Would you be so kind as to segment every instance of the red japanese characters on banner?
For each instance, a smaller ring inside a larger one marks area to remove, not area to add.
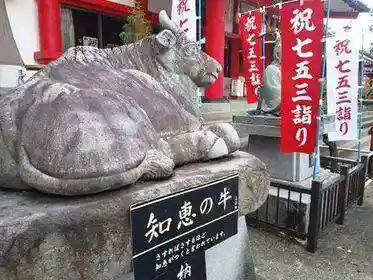
[[[324,10],[323,3],[319,0],[305,0],[303,6],[298,2],[284,5],[281,12],[282,53],[281,64],[282,86],[281,121],[281,152],[290,152],[313,153],[315,146],[317,134],[317,120],[320,89],[319,79],[321,78],[323,45],[322,47]]]
[[[172,8],[171,17],[174,22],[185,32],[190,40],[196,41],[197,28],[196,25],[196,6],[195,8],[196,2],[193,0],[172,0]]]
[[[258,99],[258,89],[262,86],[263,82],[263,74],[262,51],[262,46],[260,36],[262,25],[262,14],[259,12],[253,12],[248,14],[242,15],[240,19],[240,36],[242,44],[243,56],[247,94],[247,99],[248,103],[256,103]]]
[[[328,132],[328,137],[330,141],[353,140],[358,139],[358,102],[359,68],[359,64],[361,44],[361,36],[356,36],[356,25],[352,28],[341,25],[333,29],[334,36],[327,39],[326,47],[327,45],[327,73],[328,81],[327,86],[328,110],[328,114],[335,115],[335,122],[336,130]]]
[[[184,15],[184,17],[183,19],[180,19],[180,27],[183,28],[184,28],[184,26],[188,21],[189,19],[183,14],[190,11],[190,8],[188,6],[188,0],[178,0],[177,11],[178,15]],[[188,32],[188,27],[185,27],[187,28],[182,31],[187,32]]]

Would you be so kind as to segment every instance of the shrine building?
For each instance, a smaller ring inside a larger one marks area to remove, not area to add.
[[[119,34],[126,19],[131,13],[136,1],[140,3],[143,8],[147,18],[151,21],[155,32],[157,32],[157,13],[164,8],[171,15],[171,0],[4,0],[0,0],[0,20],[0,34],[6,34],[0,37],[0,48],[2,52],[0,56],[0,88],[9,88],[17,85],[23,74],[25,79],[49,62],[58,58],[69,47],[86,44],[94,45],[100,48],[114,47],[121,44]],[[204,91],[204,95],[202,99],[206,102],[224,100],[238,100],[243,99],[243,94],[232,91],[232,81],[236,80],[243,75],[243,60],[240,40],[238,34],[238,14],[262,7],[272,5],[280,1],[270,0],[196,0],[197,6],[197,16],[201,18],[197,25],[202,32],[196,37],[205,38],[204,51],[219,61],[224,67],[224,73],[214,85]],[[369,12],[368,8],[358,0],[331,0],[331,18],[356,18],[360,12]],[[266,21],[269,27],[276,27],[278,19],[278,8],[266,9]],[[265,41],[266,64],[271,62],[273,39],[269,34]],[[12,46],[7,48],[3,45]],[[201,15],[198,14],[201,9]]]

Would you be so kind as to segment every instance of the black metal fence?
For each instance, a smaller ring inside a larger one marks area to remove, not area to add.
[[[248,224],[254,227],[266,228],[272,231],[284,233],[288,236],[292,237],[296,237],[307,241],[307,250],[314,253],[317,249],[317,244],[319,237],[319,233],[333,223],[343,224],[345,220],[346,211],[355,205],[362,205],[364,199],[365,181],[368,157],[364,156],[361,163],[346,159],[327,157],[321,158],[321,166],[334,172],[322,180],[312,180],[310,189],[295,183],[271,181],[270,196],[262,207],[247,217]]]

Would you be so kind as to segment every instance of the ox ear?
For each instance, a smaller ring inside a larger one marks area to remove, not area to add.
[[[162,28],[165,29],[171,30],[172,32],[176,34],[178,32],[178,28],[176,24],[170,19],[165,10],[161,10],[159,14],[159,22]]]
[[[164,30],[162,31],[156,35],[156,40],[157,42],[162,48],[167,49],[168,49],[175,45],[177,40],[176,36],[169,30]]]

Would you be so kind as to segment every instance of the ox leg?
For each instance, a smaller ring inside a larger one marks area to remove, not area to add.
[[[170,147],[172,156],[174,161],[176,165],[180,165],[192,162],[204,160],[208,160],[218,158],[225,156],[229,154],[228,148],[224,140],[212,132],[208,130],[203,130],[199,131],[193,132],[180,135],[166,139]]]
[[[173,174],[173,170],[175,166],[174,161],[166,154],[162,151],[156,150],[149,150],[146,157],[141,165],[144,171],[143,178],[151,180],[158,179],[168,177]]]
[[[236,151],[240,148],[240,140],[238,135],[236,131],[232,125],[228,123],[216,123],[218,124],[213,124],[207,127],[207,130],[212,132],[217,136],[224,140],[225,143],[228,149],[229,154],[230,154]]]
[[[19,151],[19,169],[20,177],[24,183],[42,192],[68,196],[92,194],[115,189],[135,183],[142,177],[153,179],[168,177],[172,174],[174,165],[167,143],[159,142],[159,138],[146,113],[134,99],[118,98],[106,95],[95,89],[85,89],[74,92],[75,88],[66,84],[53,83],[45,86],[42,93],[44,98],[37,100],[28,109],[23,120],[22,126],[21,143]]]

